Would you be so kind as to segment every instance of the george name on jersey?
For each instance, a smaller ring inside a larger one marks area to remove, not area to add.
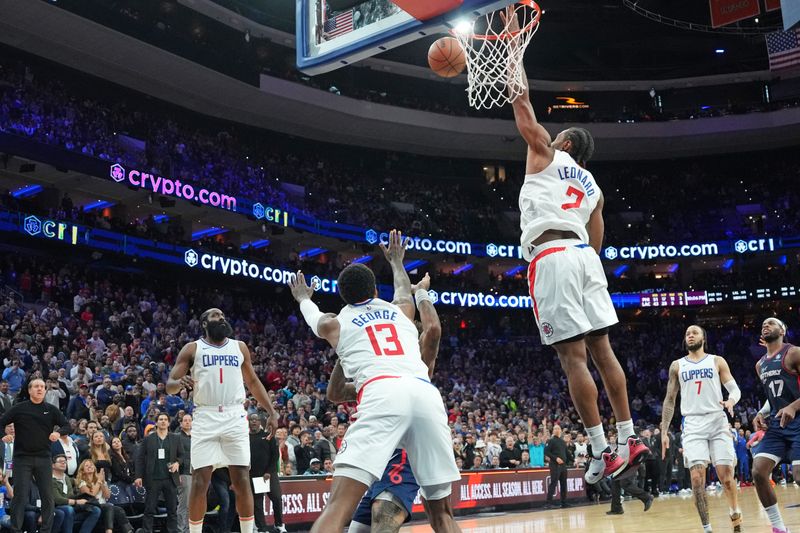
[[[387,320],[396,321],[397,312],[389,310],[383,309],[381,310],[377,310],[360,314],[351,320],[352,323],[358,327],[362,327],[370,322],[378,320]]]
[[[239,357],[235,355],[204,354],[202,357],[202,362],[204,367],[215,366],[224,366],[239,367]]]
[[[578,167],[570,166],[566,166],[557,170],[561,180],[573,179],[578,181],[582,184],[587,196],[591,196],[595,194],[596,190],[588,172]]]
[[[693,381],[699,379],[713,379],[714,375],[714,370],[711,368],[702,368],[698,369],[684,370],[681,374],[681,379],[684,381]]]

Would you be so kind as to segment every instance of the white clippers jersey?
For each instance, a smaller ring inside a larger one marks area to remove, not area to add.
[[[198,406],[224,406],[238,404],[243,404],[246,396],[241,368],[244,360],[238,341],[228,338],[223,346],[216,346],[199,339],[196,343],[196,349],[191,374],[194,381],[194,403]]]
[[[526,175],[519,197],[522,255],[528,261],[532,260],[532,242],[547,230],[573,231],[584,243],[589,244],[589,238],[586,226],[601,196],[601,191],[590,172],[580,167],[567,152],[555,150],[554,158],[550,165],[539,173]]]
[[[376,298],[362,304],[345,306],[338,315],[340,326],[339,341],[336,348],[345,376],[354,380],[357,391],[371,378],[384,375],[393,376],[413,376],[428,380],[428,370],[421,357],[417,327],[403,313],[398,306]]]
[[[679,360],[679,379],[681,387],[681,412],[682,416],[693,415],[702,415],[719,412],[723,409],[719,402],[723,400],[719,375],[716,365],[715,355],[707,354],[705,358],[698,362],[689,361],[686,357]]]

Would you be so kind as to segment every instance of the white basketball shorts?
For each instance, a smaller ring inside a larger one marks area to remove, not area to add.
[[[361,396],[355,422],[347,431],[335,460],[335,466],[346,466],[366,472],[376,480],[380,479],[395,449],[402,448],[406,450],[412,471],[419,485],[424,488],[460,480],[460,474],[456,466],[452,449],[452,439],[442,398],[437,388],[427,381],[416,377],[378,376],[367,381],[360,391]]]
[[[601,261],[594,249],[577,239],[564,239],[551,241],[536,247],[533,252],[533,259],[529,265],[528,272],[529,289],[536,321],[543,344],[549,345],[616,324],[618,319],[607,289],[608,285]]]
[[[683,423],[682,444],[686,468],[701,464],[706,465],[710,463],[716,466],[721,465],[734,466],[736,462],[735,450],[727,418],[724,412],[720,412],[703,415],[688,415],[684,417]]]
[[[193,469],[197,469],[210,466],[216,469],[228,466],[250,466],[250,447],[247,414],[242,405],[232,406],[224,406],[221,413],[218,407],[199,407],[195,410],[192,430],[191,447],[191,464]]]

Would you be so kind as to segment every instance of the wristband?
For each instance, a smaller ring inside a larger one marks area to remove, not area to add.
[[[433,306],[433,302],[427,290],[423,289],[418,289],[415,293],[415,301],[418,308],[420,302],[425,301],[431,302]]]
[[[759,412],[762,416],[768,416],[771,411],[771,406],[769,400],[766,400],[763,406]]]

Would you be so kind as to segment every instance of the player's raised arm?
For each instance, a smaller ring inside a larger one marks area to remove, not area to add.
[[[519,65],[524,86],[522,93],[512,100],[512,104],[517,128],[529,147],[529,156],[533,154],[535,172],[541,171],[552,162],[554,155],[554,150],[551,146],[552,140],[550,134],[537,120],[530,98],[527,76],[522,61]],[[507,8],[505,13],[501,13],[504,23],[510,20],[507,26],[508,32],[520,31],[518,18],[515,12],[515,4]],[[510,54],[516,54],[512,50]]]
[[[600,254],[604,237],[604,222],[603,213],[604,199],[602,195],[601,195],[596,206],[591,214],[586,227],[589,237],[589,245],[599,254]]]
[[[348,402],[354,402],[358,399],[354,383],[347,383],[343,370],[339,360],[337,360],[330,377],[327,389],[327,398],[336,404]]]
[[[727,362],[723,357],[716,356],[716,361],[720,379],[721,382],[728,392],[728,399],[720,402],[720,405],[727,410],[730,415],[733,416],[733,407],[738,403],[741,398],[741,392],[734,378],[733,377]]]
[[[170,374],[166,387],[167,393],[172,395],[180,393],[181,388],[185,388],[189,389],[193,387],[193,380],[188,374],[190,368],[191,368],[196,349],[196,342],[189,342],[183,347],[179,353],[175,364]]]
[[[673,361],[669,370],[669,379],[666,393],[662,408],[661,434],[662,446],[662,461],[666,456],[666,451],[669,447],[669,434],[668,436],[669,427],[674,415],[675,403],[680,386],[678,374],[679,370],[679,365],[678,361]]]
[[[381,243],[381,248],[392,269],[394,286],[394,295],[392,303],[398,306],[409,319],[413,321],[415,314],[414,304],[411,297],[411,282],[403,263],[406,244],[401,232],[397,230],[391,230],[389,236],[389,241],[388,246]]]
[[[422,280],[411,288],[414,290],[417,307],[420,313],[420,317],[422,324],[422,331],[419,341],[422,359],[428,368],[428,372],[429,378],[432,378],[439,349],[442,332],[440,320],[438,314],[428,293],[430,286],[430,276],[426,273]]]
[[[336,315],[332,313],[322,313],[317,306],[311,299],[315,289],[316,288],[308,286],[302,271],[298,271],[295,277],[288,282],[293,296],[300,305],[300,309],[304,318],[316,336],[327,340],[333,348],[336,348],[339,338],[340,326]]]
[[[253,367],[251,355],[249,349],[245,343],[241,341],[237,341],[244,358],[241,369],[244,382],[248,390],[255,398],[260,406],[266,411],[271,429],[271,435],[274,436],[278,426],[278,417],[272,405],[272,402],[263,384],[258,378]]]

